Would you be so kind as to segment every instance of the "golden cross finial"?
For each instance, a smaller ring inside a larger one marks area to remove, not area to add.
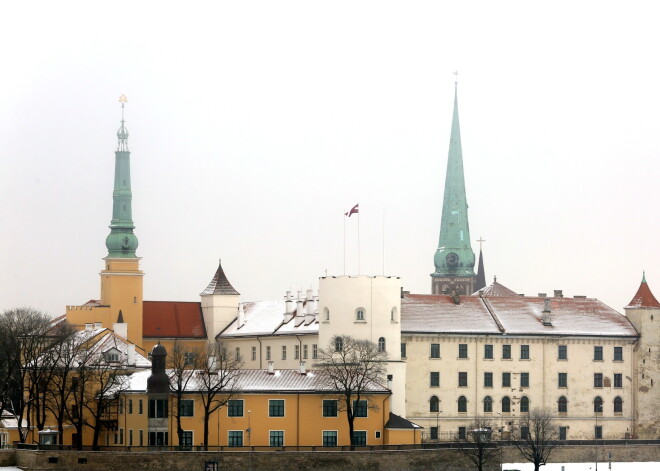
[[[482,243],[486,241],[482,236],[479,237],[481,238],[476,241],[480,243],[480,251],[482,251]]]
[[[119,98],[119,100],[118,101],[122,103],[126,103],[127,102],[127,98],[123,93]]]

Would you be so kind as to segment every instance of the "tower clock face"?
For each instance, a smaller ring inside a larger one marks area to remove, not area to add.
[[[459,260],[459,256],[455,253],[449,253],[446,257],[446,261],[447,265],[451,267],[455,267],[458,266]]]

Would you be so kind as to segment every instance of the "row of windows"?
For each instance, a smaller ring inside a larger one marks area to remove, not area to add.
[[[559,434],[559,440],[567,440],[568,428],[567,426],[558,426]],[[594,439],[603,439],[603,430],[602,426],[595,426],[594,431]],[[458,438],[462,440],[466,439],[467,431],[467,427],[463,426],[458,428]],[[438,427],[430,427],[430,440],[438,440]],[[525,439],[529,434],[529,428],[523,426],[520,430],[521,436]]]
[[[602,373],[594,373],[594,388],[610,387],[609,379],[604,377]],[[560,372],[558,375],[558,388],[568,388],[568,373]],[[623,388],[623,375],[620,373],[615,373],[613,376],[613,388]]]
[[[493,400],[491,396],[485,396],[483,400],[483,412],[492,413],[493,411]],[[429,399],[429,412],[440,412],[439,405],[439,398],[434,395]],[[457,400],[457,412],[467,413],[467,398],[464,396],[460,396]],[[506,413],[511,412],[511,400],[507,395],[501,399],[501,412]],[[522,396],[519,402],[520,408],[520,412],[529,412],[529,398],[525,396]]]
[[[228,417],[244,417],[244,400],[240,399],[235,400],[229,400],[227,404]],[[269,400],[269,417],[285,417],[285,400],[276,399],[274,400]],[[338,400],[330,399],[326,399],[322,401],[322,409],[323,417],[338,417]],[[368,409],[368,401],[363,400],[354,401],[352,410],[354,417],[367,417]]]
[[[339,336],[335,337],[335,351],[340,353],[343,349],[343,338]],[[377,344],[378,346],[378,351],[381,352],[386,352],[386,341],[384,337],[380,337]]]
[[[318,359],[318,344],[312,344],[311,353],[311,359]],[[305,344],[302,347],[302,359],[307,360],[309,357],[309,345]],[[301,359],[301,352],[300,345],[294,345],[294,359]],[[251,361],[257,361],[257,346],[251,346]],[[281,347],[281,359],[286,361],[288,352],[286,344]],[[266,346],[266,360],[268,361],[272,360],[272,350],[271,346]],[[240,347],[236,347],[235,355],[237,360],[241,359]]]
[[[613,413],[623,413],[623,401],[621,397],[618,396],[613,399]],[[568,401],[565,396],[561,396],[558,400],[558,412],[563,413],[568,413]],[[596,396],[593,401],[594,409],[593,409],[595,413],[603,413],[603,400],[600,396]]]
[[[430,372],[430,387],[440,387],[440,372],[435,372]],[[458,372],[458,387],[468,387],[468,372]],[[528,372],[519,372],[520,387],[529,387],[530,381],[530,377]],[[503,372],[501,378],[501,387],[511,387],[511,372]],[[493,387],[493,372],[484,372],[484,387]]]
[[[355,322],[366,322],[366,309],[362,307],[355,308]],[[397,313],[398,311],[396,306],[390,310],[390,316],[391,322],[397,322]],[[330,321],[330,311],[326,306],[323,310],[323,321]]]
[[[528,361],[531,357],[529,344],[520,345],[519,359]],[[568,345],[558,345],[557,359],[562,360],[568,360]],[[512,359],[512,346],[508,344],[502,344],[501,359]],[[494,359],[494,345],[487,343],[484,347],[483,359]],[[468,344],[458,344],[458,359],[465,359],[469,358],[468,353]],[[430,343],[430,358],[441,358],[439,343]],[[623,347],[616,345],[613,349],[613,361],[623,361]],[[603,361],[603,346],[594,346],[594,361]],[[402,357],[406,357],[406,344],[402,343],[401,347]]]

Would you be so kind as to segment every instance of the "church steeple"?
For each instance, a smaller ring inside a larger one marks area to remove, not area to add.
[[[434,258],[435,272],[431,274],[432,280],[432,293],[437,294],[454,290],[460,294],[470,294],[474,291],[475,277],[474,269],[475,261],[475,255],[471,248],[468,218],[467,212],[468,208],[466,195],[458,110],[457,89],[457,83],[455,83],[455,91],[452,124],[448,157],[439,242]]]
[[[115,169],[113,199],[113,215],[110,227],[111,231],[106,240],[106,246],[108,250],[108,258],[136,258],[135,251],[138,245],[138,240],[133,232],[134,226],[132,218],[132,198],[130,174],[130,152],[128,148],[128,131],[125,126],[124,115],[124,107],[127,100],[123,94],[119,99],[122,107],[122,116],[121,125],[117,133],[118,145],[115,155]]]

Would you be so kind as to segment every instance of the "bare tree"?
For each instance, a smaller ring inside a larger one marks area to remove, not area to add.
[[[389,356],[374,343],[367,340],[356,339],[350,336],[334,336],[327,347],[319,351],[317,367],[323,372],[327,388],[337,392],[339,399],[338,410],[345,411],[349,428],[351,449],[355,448],[354,422],[356,415],[356,407],[364,407],[364,398],[367,392],[376,384],[381,383],[386,372],[386,361]],[[377,404],[367,402],[366,407],[372,409],[377,409]]]
[[[513,430],[514,443],[524,458],[534,464],[535,471],[539,470],[540,466],[545,465],[553,449],[558,446],[556,441],[559,435],[558,428],[552,421],[552,417],[549,411],[544,409],[535,409],[527,415],[521,418],[518,424]]]
[[[241,358],[228,353],[224,345],[218,342],[208,346],[203,356],[205,367],[195,372],[195,380],[197,393],[201,399],[204,411],[204,430],[203,434],[204,444],[204,449],[208,450],[209,421],[211,414],[226,404],[235,395],[237,388],[237,382],[243,362]]]
[[[186,393],[190,393],[188,386],[195,375],[196,370],[200,370],[206,367],[205,362],[206,356],[203,349],[187,348],[176,340],[174,346],[168,357],[170,369],[170,392],[174,398],[173,411],[176,421],[178,440],[180,448],[183,442],[183,428],[181,423],[182,411],[182,402]]]
[[[497,458],[500,450],[492,439],[492,423],[486,418],[478,417],[466,427],[466,431],[464,443],[460,450],[474,465],[479,471],[483,471],[484,467],[490,462]]]

